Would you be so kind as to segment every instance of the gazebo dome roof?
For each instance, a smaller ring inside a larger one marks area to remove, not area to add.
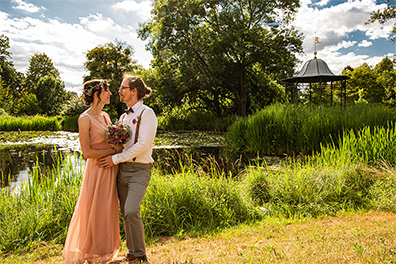
[[[316,55],[314,58],[306,62],[298,74],[291,78],[285,79],[283,80],[287,82],[300,83],[306,83],[321,82],[336,81],[348,79],[350,78],[348,76],[336,75],[331,71],[325,61],[316,58]]]

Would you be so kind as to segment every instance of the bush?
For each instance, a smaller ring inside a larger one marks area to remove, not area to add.
[[[60,119],[59,117],[52,117],[34,116],[32,117],[0,117],[0,131],[19,131],[17,130],[26,131],[58,131],[62,129]]]
[[[82,94],[81,96],[77,97],[73,97],[70,102],[65,108],[62,112],[61,115],[63,117],[62,124],[62,128],[64,131],[68,131],[77,132],[78,130],[78,118],[80,114],[86,110],[88,106],[85,105]]]
[[[69,116],[65,116],[63,119],[62,128],[64,131],[78,132],[79,128],[78,126],[78,122],[79,114],[75,115]]]

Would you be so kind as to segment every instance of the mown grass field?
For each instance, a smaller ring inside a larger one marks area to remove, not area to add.
[[[299,219],[271,218],[252,225],[242,225],[228,229],[214,235],[196,238],[182,237],[162,237],[156,242],[148,245],[147,252],[150,263],[330,263],[396,263],[396,216],[392,213],[371,211],[371,212],[342,213],[336,216],[316,219]],[[26,254],[3,254],[0,260],[1,263],[32,263],[39,264],[64,263],[61,255],[62,245],[47,245],[43,243]],[[118,258],[122,258],[127,252],[123,243]]]

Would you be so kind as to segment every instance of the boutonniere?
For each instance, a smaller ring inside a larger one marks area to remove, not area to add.
[[[139,116],[131,121],[133,122],[131,123],[135,124],[140,121],[140,116]]]

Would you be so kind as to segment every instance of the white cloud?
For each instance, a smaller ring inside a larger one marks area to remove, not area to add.
[[[152,1],[148,0],[144,0],[139,3],[137,1],[133,0],[124,0],[120,2],[119,2],[112,6],[112,7],[115,11],[120,12],[132,13],[131,16],[138,16],[142,22],[148,20],[150,17],[152,6]]]
[[[12,3],[16,3],[18,5],[12,8],[22,10],[29,13],[36,13],[40,11],[41,10],[45,10],[46,8],[42,6],[40,7],[34,5],[30,3],[25,2],[21,0],[11,0]]]
[[[357,45],[360,47],[368,47],[372,45],[373,43],[369,41],[365,40],[362,41],[362,42]]]
[[[340,46],[345,49],[353,46],[358,42],[354,41],[343,41],[345,40],[342,41]]]
[[[296,16],[295,26],[305,37],[303,43],[304,54],[298,58],[303,61],[296,70],[299,71],[304,63],[314,57],[313,53],[316,47],[318,53],[317,57],[325,61],[334,74],[341,74],[342,70],[348,65],[352,67],[357,67],[361,65],[365,62],[370,65],[374,65],[381,61],[384,57],[380,56],[371,57],[368,55],[358,55],[352,52],[345,54],[341,54],[344,49],[353,49],[356,45],[356,50],[360,47],[368,47],[372,45],[371,40],[382,38],[386,41],[389,37],[394,21],[390,21],[383,25],[377,23],[365,24],[370,17],[370,13],[386,6],[385,4],[381,5],[377,5],[375,0],[350,0],[334,6],[323,8],[317,8],[316,6],[327,4],[325,0],[311,6],[312,0],[302,0],[300,8]],[[315,44],[314,37],[319,37],[321,44]],[[356,39],[356,35],[362,36]],[[361,41],[361,37],[367,39]]]
[[[104,44],[115,41],[116,39],[132,44],[135,50],[135,59],[146,68],[148,67],[152,57],[150,53],[144,50],[144,43],[138,39],[137,34],[132,27],[115,24],[112,19],[104,17],[100,14],[92,15],[80,18],[81,23],[77,24],[63,23],[58,20],[52,19],[40,19],[28,17],[20,18],[10,18],[5,12],[0,12],[0,23],[2,26],[2,33],[10,38],[10,50],[16,69],[21,72],[26,72],[29,63],[29,59],[36,53],[46,53],[52,60],[56,68],[60,71],[62,80],[64,80],[68,90],[74,89],[78,90],[82,83],[85,74],[83,64],[86,59],[86,55],[87,51]]]
[[[118,25],[110,18],[106,18],[101,14],[96,14],[94,15],[88,15],[90,16],[80,18],[80,24],[85,27],[88,31],[101,35],[105,35],[117,33],[133,32],[135,31],[132,27],[128,26],[122,26]]]
[[[316,3],[315,4],[315,5],[320,6],[324,6],[328,4],[329,2],[329,0],[321,0],[320,2]]]
[[[307,6],[312,2],[309,0],[303,0],[301,3],[301,7],[296,16],[295,24],[297,29],[304,34],[305,38],[303,45],[304,51],[311,53],[314,49],[314,37],[319,37],[323,43],[321,49],[329,48],[334,45],[336,46],[349,34],[353,32],[362,31],[369,37],[373,39],[381,37],[386,39],[391,31],[392,22],[390,22],[380,27],[376,23],[365,25],[365,22],[368,21],[371,12],[376,10],[385,6],[386,5],[376,5],[376,0],[350,0],[338,5],[321,9],[310,7]]]

